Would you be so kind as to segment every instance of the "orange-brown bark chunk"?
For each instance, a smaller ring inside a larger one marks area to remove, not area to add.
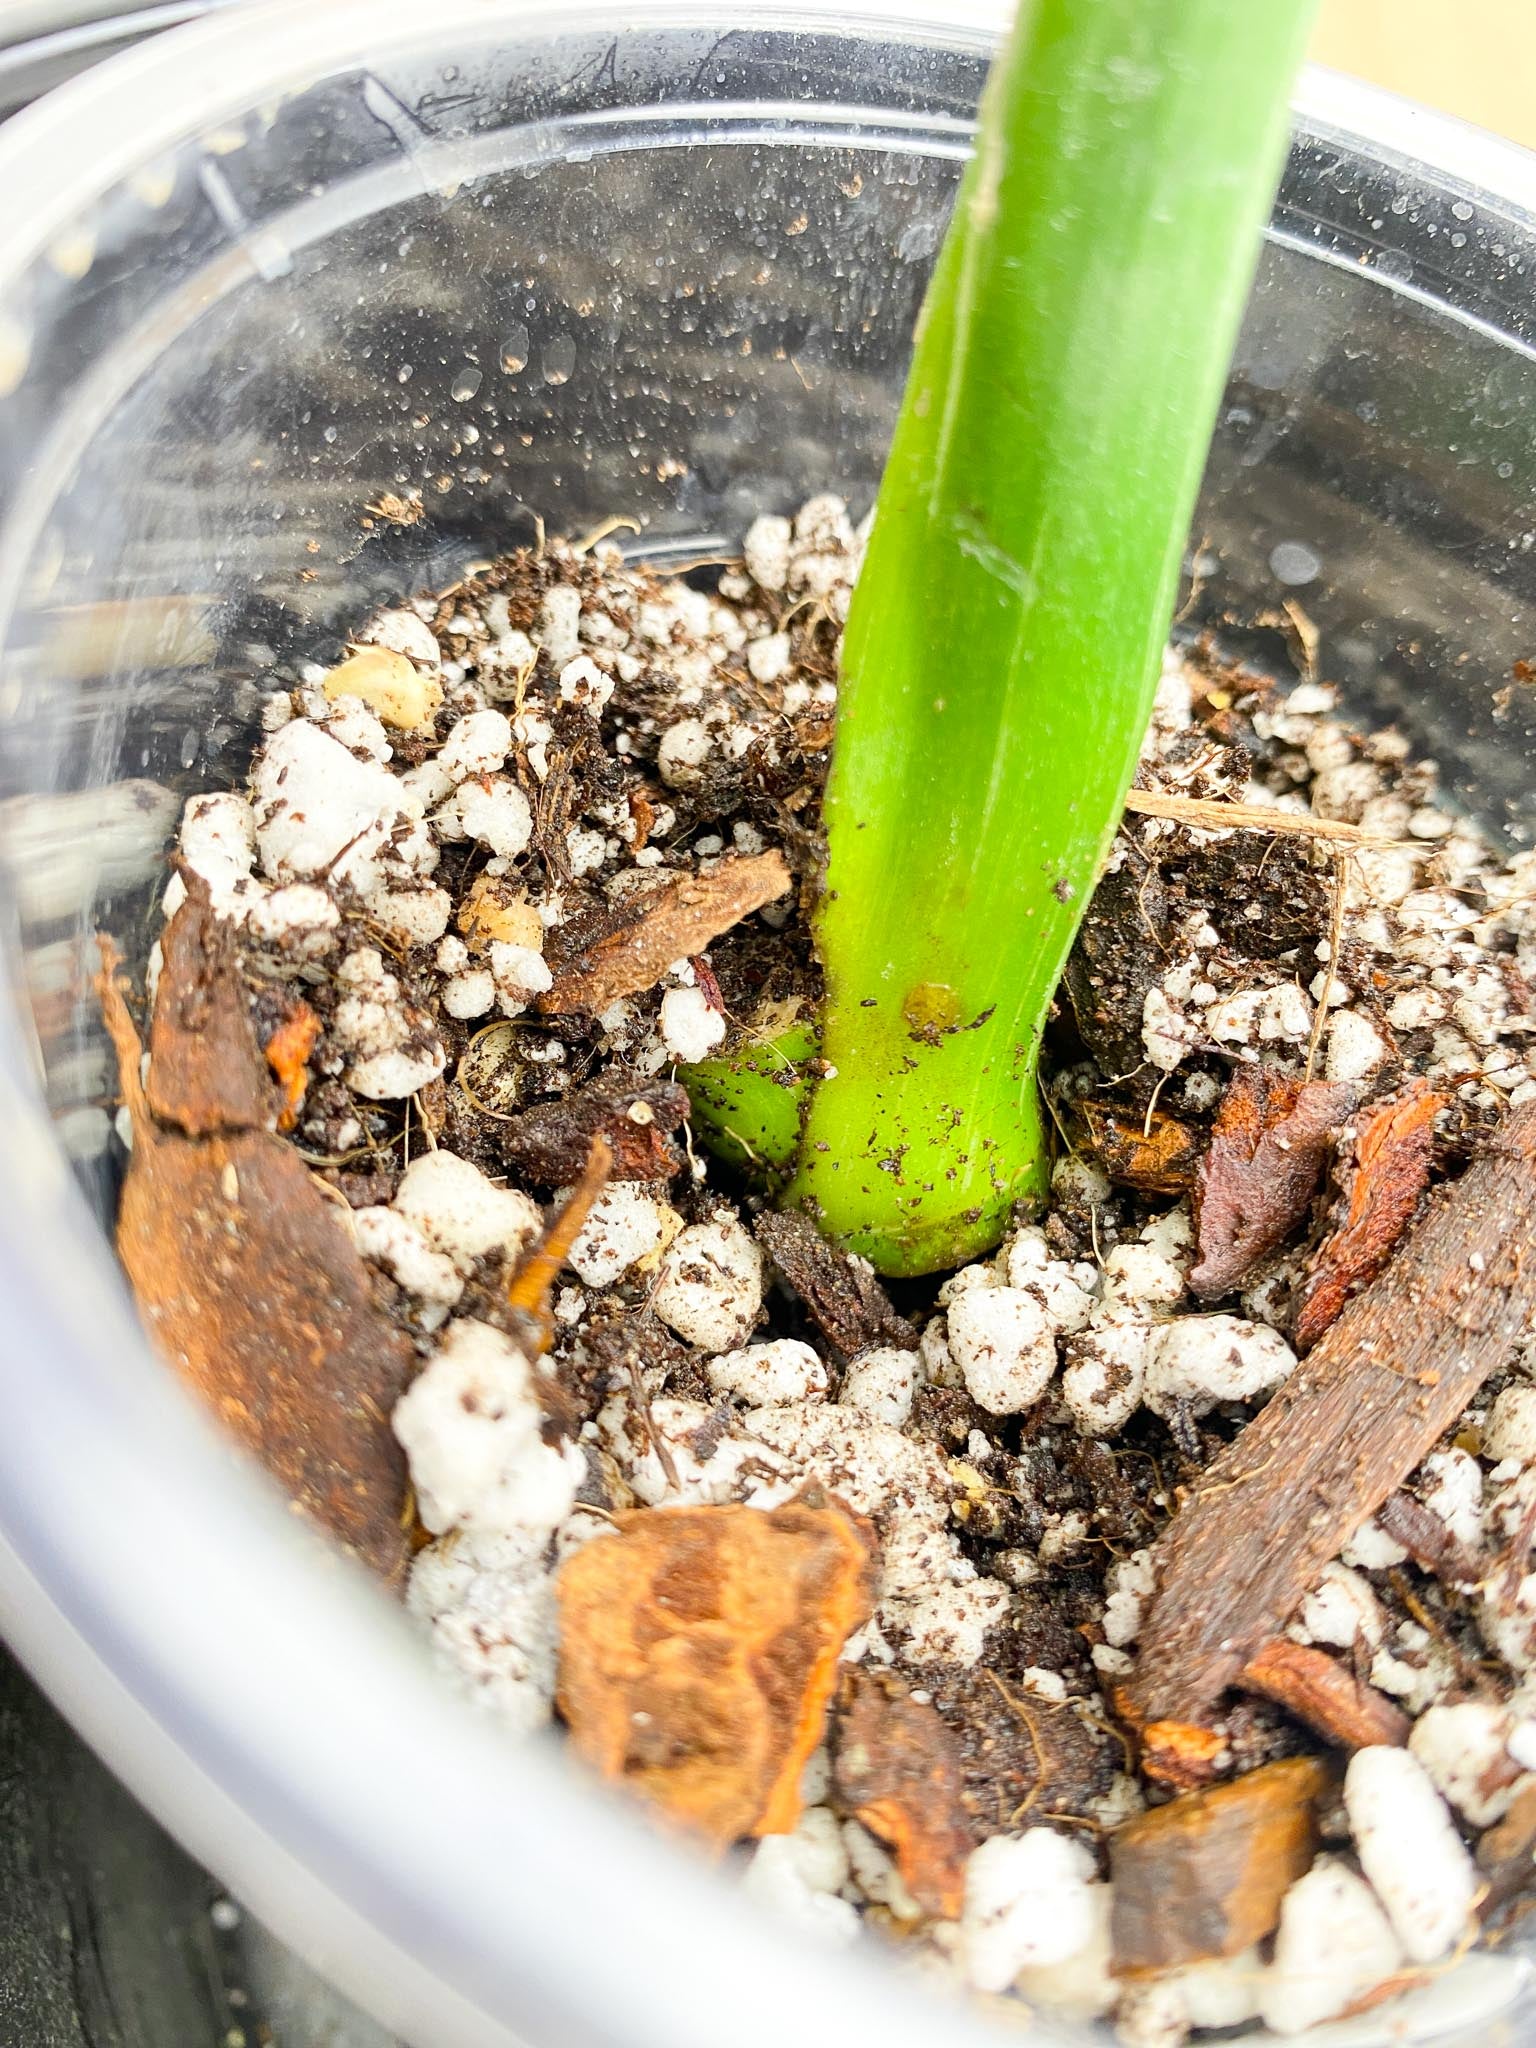
[[[1345,1664],[1320,1649],[1277,1637],[1259,1647],[1236,1681],[1241,1689],[1276,1702],[1334,1745],[1352,1750],[1370,1746],[1401,1746],[1406,1743],[1412,1722],[1392,1700],[1357,1676]]]
[[[1080,1106],[1094,1157],[1111,1182],[1147,1192],[1178,1194],[1193,1186],[1200,1150],[1196,1133],[1187,1125],[1156,1109],[1149,1116],[1125,1115],[1106,1104],[1084,1101]]]
[[[839,1803],[891,1850],[901,1876],[917,1903],[928,1913],[944,1919],[958,1918],[963,1903],[965,1861],[976,1843],[962,1807],[963,1776],[955,1738],[935,1708],[916,1699],[895,1678],[853,1669],[844,1676],[837,1721],[834,1787]]]
[[[799,1819],[801,1772],[822,1734],[843,1643],[871,1612],[873,1544],[855,1518],[838,1508],[794,1502],[769,1512],[729,1505],[641,1510],[617,1517],[618,1535],[593,1540],[567,1560],[559,1573],[560,1657],[558,1704],[577,1750],[605,1776],[619,1782],[716,1847],[753,1835],[789,1832]]]
[[[1315,1253],[1293,1335],[1297,1351],[1307,1350],[1339,1316],[1347,1301],[1381,1271],[1412,1215],[1427,1182],[1431,1161],[1434,1119],[1445,1100],[1418,1076],[1399,1092],[1361,1114],[1351,1156],[1343,1168],[1343,1216]]]
[[[1328,1768],[1316,1759],[1292,1758],[1264,1766],[1232,1782],[1183,1795],[1128,1822],[1110,1840],[1113,1895],[1111,1930],[1115,1970],[1127,1974],[1160,1971],[1242,1952],[1275,1929],[1285,1889],[1310,1866],[1317,1843],[1314,1803],[1330,1782]]]
[[[398,1579],[409,1557],[400,1513],[405,1491],[404,1460],[389,1427],[389,1411],[415,1367],[414,1346],[375,1304],[368,1269],[296,1152],[268,1128],[275,1105],[231,954],[230,931],[212,915],[205,886],[195,877],[165,936],[148,1084],[140,1084],[141,1045],[114,975],[115,955],[106,944],[99,991],[134,1135],[118,1216],[117,1248],[153,1346],[259,1460],[294,1504],[384,1578]]]

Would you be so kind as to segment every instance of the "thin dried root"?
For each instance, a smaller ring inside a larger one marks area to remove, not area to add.
[[[1133,788],[1126,794],[1125,809],[1139,814],[1217,830],[1252,829],[1361,846],[1384,846],[1396,843],[1389,838],[1373,834],[1356,824],[1232,801],[1191,798],[1161,791]]]

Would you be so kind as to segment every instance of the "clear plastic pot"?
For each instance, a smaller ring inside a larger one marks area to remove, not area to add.
[[[142,958],[163,851],[183,794],[241,774],[262,674],[277,657],[333,655],[339,629],[379,597],[436,580],[532,530],[639,517],[650,553],[711,554],[751,516],[831,485],[868,502],[999,11],[973,0],[767,5],[506,0],[283,0],[225,11],[113,60],[12,121],[1,138],[0,266],[0,769],[10,1001],[0,1007],[0,1302],[0,1621],[52,1693],[135,1790],[266,1919],[388,2021],[420,2042],[762,2048],[792,2039],[962,2043],[984,2029],[870,1963],[806,1952],[746,1911],[732,1889],[582,1784],[553,1744],[511,1745],[437,1688],[401,1618],[301,1532],[147,1355],[108,1251],[110,1081],[89,983],[98,922]],[[1459,798],[1497,832],[1527,836],[1536,701],[1510,670],[1533,650],[1536,176],[1524,153],[1333,80],[1312,77],[1198,515],[1202,607],[1316,638],[1321,669],[1434,745]],[[1439,1982],[1418,2025],[1471,2039],[1522,1985],[1526,1965],[1505,1955]],[[416,491],[426,516],[406,525],[365,507]]]

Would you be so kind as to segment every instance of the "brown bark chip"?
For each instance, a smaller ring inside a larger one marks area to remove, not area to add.
[[[1242,1066],[1236,1070],[1216,1116],[1209,1150],[1195,1178],[1195,1212],[1198,1258],[1188,1277],[1193,1291],[1208,1297],[1225,1295],[1241,1284],[1257,1261],[1278,1248],[1305,1216],[1322,1177],[1333,1135],[1354,1100],[1352,1090],[1337,1083],[1307,1082],[1262,1066]]]
[[[272,1107],[253,1034],[209,975],[223,941],[205,928],[212,914],[193,892],[167,932],[148,1095],[139,1083],[140,1044],[114,976],[115,958],[106,946],[99,986],[107,1028],[116,1048],[133,1135],[118,1221],[118,1251],[154,1346],[257,1457],[294,1503],[385,1579],[398,1578],[409,1556],[403,1527],[404,1463],[389,1426],[389,1412],[415,1366],[414,1348],[375,1305],[365,1266],[295,1151],[267,1129],[237,1126],[236,1118]],[[186,1113],[199,1135],[156,1118],[152,1099]]]
[[[1536,1883],[1536,1780],[1518,1790],[1507,1813],[1481,1836],[1476,1851],[1477,1866],[1486,1883],[1478,1915],[1485,1924],[1495,1919],[1504,1908]]]
[[[875,1345],[906,1349],[916,1348],[917,1333],[896,1311],[882,1285],[867,1262],[830,1246],[806,1215],[796,1212],[765,1211],[753,1221],[754,1234],[771,1264],[798,1297],[827,1340],[846,1359]]]
[[[645,898],[636,918],[557,966],[553,987],[537,998],[536,1007],[546,1015],[580,1010],[600,1012],[621,997],[642,993],[655,985],[673,963],[704,951],[711,941],[755,911],[790,891],[792,878],[782,855],[776,851],[727,860],[706,874],[685,874]]]
[[[231,928],[213,913],[206,883],[190,870],[185,875],[187,898],[161,934],[162,964],[149,1032],[150,1067],[145,1085],[149,1110],[160,1123],[176,1126],[191,1138],[245,1128],[269,1129],[275,1122],[280,1103],[261,1057],[245,994],[235,963]]]
[[[1242,1952],[1274,1930],[1285,1891],[1311,1865],[1317,1842],[1314,1803],[1331,1782],[1328,1767],[1316,1759],[1290,1758],[1263,1767],[1227,1784],[1185,1794],[1128,1822],[1110,1839],[1112,1889],[1111,1936],[1115,1971],[1124,1974],[1161,1971]]]
[[[961,1806],[962,1772],[954,1736],[933,1706],[913,1698],[908,1688],[891,1676],[852,1669],[844,1676],[835,1725],[834,1791],[839,1804],[890,1849],[904,1883],[925,1912],[942,1919],[958,1919],[963,1903],[965,1862],[976,1842]]]
[[[1341,1170],[1343,1216],[1316,1251],[1293,1333],[1297,1351],[1309,1349],[1338,1316],[1349,1298],[1378,1274],[1410,1220],[1426,1184],[1430,1168],[1435,1118],[1445,1101],[1421,1078],[1414,1078],[1404,1089],[1362,1111],[1349,1157]]]
[[[1523,1334],[1536,1307],[1536,1104],[1513,1111],[1481,1155],[1413,1228],[1382,1275],[1348,1306],[1269,1404],[1213,1462],[1153,1549],[1159,1583],[1144,1622],[1137,1665],[1122,1693],[1136,1720],[1200,1723],[1264,1641],[1278,1633],[1325,1566],[1428,1453]]]
[[[1352,1750],[1370,1746],[1403,1746],[1412,1722],[1388,1697],[1361,1680],[1339,1660],[1314,1647],[1297,1644],[1279,1636],[1259,1647],[1236,1681],[1241,1689],[1271,1700],[1302,1721],[1331,1744]]]
[[[612,1177],[622,1181],[667,1181],[683,1169],[684,1155],[671,1136],[689,1116],[687,1091],[674,1082],[609,1072],[569,1095],[527,1110],[507,1126],[500,1141],[506,1166],[539,1185],[553,1187],[573,1183],[585,1169],[593,1137],[602,1136],[613,1151]]]
[[[593,1540],[566,1560],[559,1573],[560,1657],[558,1703],[576,1749],[590,1763],[719,1849],[745,1836],[790,1832],[801,1813],[800,1775],[822,1735],[843,1643],[872,1611],[873,1543],[863,1527],[841,1509],[798,1501],[768,1512],[740,1505],[649,1509],[616,1516],[617,1535]]]

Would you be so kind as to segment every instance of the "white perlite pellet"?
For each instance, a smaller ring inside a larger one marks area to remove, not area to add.
[[[351,1212],[350,1223],[357,1247],[363,1256],[386,1268],[400,1286],[426,1304],[452,1308],[463,1292],[464,1279],[451,1260],[428,1244],[423,1234],[409,1218],[388,1207],[370,1206]]]
[[[967,1980],[977,1990],[996,1994],[1008,1990],[1022,1969],[1061,1964],[1089,1947],[1095,1938],[1097,1914],[1092,1894],[1095,1868],[1092,1856],[1080,1845],[1047,1828],[1033,1828],[1021,1836],[996,1835],[973,1851],[967,1862],[961,1928],[961,1957]]]
[[[406,1454],[421,1520],[435,1534],[457,1526],[492,1536],[529,1531],[547,1536],[570,1512],[585,1469],[585,1460],[573,1444],[555,1448],[542,1441],[543,1413],[528,1360],[503,1333],[482,1322],[465,1319],[448,1323],[438,1351],[394,1408],[393,1429]]]
[[[1145,1386],[1147,1358],[1154,1328],[1137,1315],[1111,1311],[1096,1318],[1090,1326],[1067,1340],[1061,1385],[1063,1398],[1076,1428],[1082,1435],[1104,1437],[1116,1435],[1140,1406]]]
[[[839,1405],[851,1408],[870,1420],[901,1428],[910,1418],[921,1369],[917,1353],[892,1347],[879,1347],[860,1354],[847,1368],[838,1397]]]
[[[1052,2019],[1084,2023],[1104,2016],[1113,2008],[1121,1986],[1111,1972],[1112,1956],[1110,1930],[1112,1887],[1101,1883],[1088,1886],[1092,1930],[1086,1944],[1059,1962],[1025,1965],[1013,1980],[1020,1998]]]
[[[1181,1318],[1163,1326],[1156,1332],[1148,1355],[1144,1399],[1151,1411],[1164,1417],[1182,1400],[1199,1416],[1222,1402],[1243,1402],[1273,1391],[1287,1379],[1297,1363],[1294,1353],[1276,1331],[1226,1314]]]
[[[766,1836],[756,1847],[742,1879],[743,1890],[760,1905],[814,1939],[836,1946],[846,1946],[857,1938],[861,1922],[855,1905],[837,1895],[840,1887],[848,1878],[848,1861],[834,1814],[824,1807],[807,1808],[793,1834]]]
[[[1283,1900],[1271,1967],[1258,1980],[1258,2012],[1265,2025],[1277,2033],[1295,2034],[1335,2016],[1400,1970],[1403,1951],[1371,1887],[1338,1858],[1324,1855],[1289,1888]]]
[[[755,1324],[762,1302],[763,1286],[762,1263],[756,1246],[740,1222],[728,1217],[682,1230],[667,1251],[651,1304],[656,1314],[686,1341],[709,1353],[726,1352],[737,1346]]]
[[[296,718],[273,735],[255,761],[252,773],[257,841],[264,873],[275,882],[324,878],[330,882],[351,882],[364,891],[377,887],[382,877],[378,862],[388,836],[403,814],[404,788],[384,765],[360,759],[314,724]]]
[[[179,848],[184,862],[207,883],[212,909],[221,916],[233,915],[260,896],[262,887],[252,877],[257,846],[255,817],[249,802],[234,792],[217,792],[189,798],[180,825]]]
[[[701,1061],[723,1040],[726,1030],[726,1018],[711,1005],[703,991],[697,987],[672,988],[664,995],[660,1008],[659,1029],[668,1053],[673,1059],[685,1064]]]
[[[412,661],[434,666],[441,660],[441,650],[429,626],[412,611],[399,608],[380,611],[355,637],[357,644],[381,646],[409,657]]]
[[[570,1252],[569,1263],[580,1279],[590,1287],[609,1287],[637,1262],[660,1249],[680,1228],[681,1220],[652,1185],[634,1182],[612,1182],[595,1201]]]
[[[514,1260],[526,1250],[543,1226],[539,1206],[521,1191],[496,1187],[473,1163],[443,1148],[419,1156],[405,1168],[391,1206],[414,1224],[429,1243],[466,1275],[478,1259],[497,1251]]]
[[[825,1396],[829,1385],[826,1365],[809,1345],[798,1340],[783,1338],[717,1355],[711,1360],[708,1370],[711,1386],[718,1392],[736,1396],[752,1407],[777,1406]]]
[[[1508,1774],[1506,1744],[1512,1728],[1506,1709],[1480,1700],[1430,1706],[1412,1726],[1408,1748],[1442,1796],[1475,1827],[1491,1826],[1508,1811],[1520,1781],[1500,1783]]]
[[[346,1078],[356,1092],[375,1100],[395,1099],[412,1094],[446,1070],[447,1055],[429,1020],[405,1001],[398,980],[385,969],[381,954],[365,946],[348,954],[337,970],[336,981],[345,992],[333,1015],[331,1036],[336,1044],[350,1059]]]
[[[1041,1398],[1057,1366],[1054,1331],[1039,1298],[1018,1288],[979,1286],[961,1295],[949,1308],[948,1345],[973,1399],[992,1414],[1019,1413]]]
[[[772,592],[783,591],[788,581],[792,523],[787,517],[774,514],[759,515],[747,530],[743,546],[744,559],[749,573],[762,589]]]
[[[406,1593],[406,1608],[427,1630],[434,1657],[454,1685],[516,1733],[531,1733],[548,1721],[555,1691],[558,1647],[558,1619],[553,1578],[544,1564],[545,1538],[538,1530],[502,1535],[476,1535],[463,1531],[422,1551],[412,1567]]]
[[[1536,1463],[1536,1385],[1518,1383],[1505,1388],[1494,1401],[1482,1433],[1482,1453],[1485,1458],[1496,1463],[1512,1458],[1523,1466]]]
[[[1464,1936],[1478,1889],[1474,1866],[1454,1827],[1448,1809],[1419,1762],[1408,1750],[1379,1746],[1358,1751],[1347,1769],[1344,1791],[1346,1813],[1362,1868],[1382,1903],[1407,1956],[1417,1963],[1432,1963],[1450,1951]]]

